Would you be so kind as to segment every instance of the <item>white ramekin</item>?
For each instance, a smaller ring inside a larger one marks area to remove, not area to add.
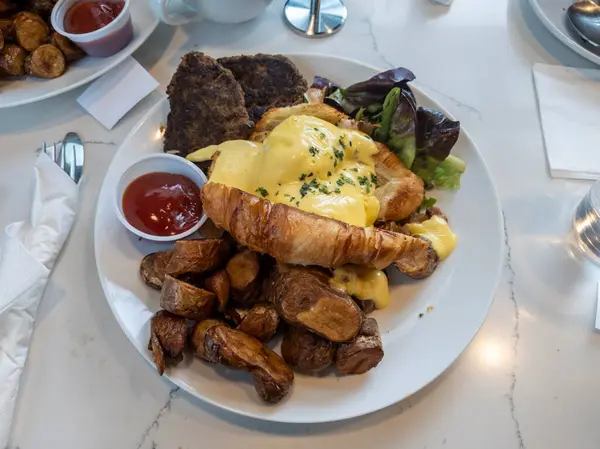
[[[104,27],[90,33],[78,34],[72,34],[65,31],[64,26],[65,17],[71,6],[87,0],[59,0],[54,7],[51,16],[51,23],[53,28],[60,34],[68,38],[85,51],[89,56],[104,57],[112,56],[120,51],[132,41],[133,37],[133,27],[131,19],[130,4],[130,0],[125,0],[124,8],[118,16],[110,23]]]
[[[141,176],[150,173],[161,172],[184,175],[193,181],[200,189],[207,181],[205,174],[194,164],[178,156],[169,154],[157,153],[144,156],[138,159],[124,171],[116,185],[114,198],[116,214],[119,220],[127,229],[136,235],[145,239],[158,242],[164,242],[180,240],[196,232],[204,223],[208,219],[204,211],[198,223],[191,228],[184,232],[176,235],[168,236],[158,236],[146,233],[137,229],[128,222],[124,215],[122,201],[124,193],[130,183]]]

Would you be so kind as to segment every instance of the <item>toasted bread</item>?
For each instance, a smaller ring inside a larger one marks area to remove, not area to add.
[[[408,217],[419,208],[423,200],[424,194],[424,184],[422,179],[405,167],[395,154],[390,151],[387,146],[381,143],[376,143],[379,150],[374,156],[377,179],[377,187],[375,190],[375,195],[380,204],[380,208],[377,221],[398,221]]]
[[[325,104],[321,103],[315,104],[304,103],[298,105],[282,108],[276,108],[266,111],[263,115],[260,121],[256,124],[250,137],[252,141],[262,142],[274,128],[286,119],[292,116],[303,115],[315,117],[336,125],[343,119],[349,118],[348,116]]]
[[[364,228],[350,225],[340,221],[306,212],[280,203],[273,203],[235,188],[221,184],[209,182],[202,189],[201,195],[205,212],[217,226],[229,232],[238,243],[247,247],[251,250],[268,254],[281,262],[300,265],[315,265],[331,268],[339,267],[346,264],[354,264],[381,269],[386,267],[406,254],[417,257],[430,251],[431,244],[423,240],[400,234],[374,228]]]

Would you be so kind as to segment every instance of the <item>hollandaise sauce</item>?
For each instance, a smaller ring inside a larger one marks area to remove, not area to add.
[[[361,300],[372,300],[378,310],[387,307],[390,302],[390,297],[387,277],[383,271],[369,268],[350,265],[335,269],[332,277],[329,282],[333,287],[343,291]]]
[[[433,216],[433,217],[420,223],[408,223],[406,225],[411,235],[425,237],[430,241],[440,260],[446,259],[455,249],[459,238],[453,233],[446,220],[438,216]]]
[[[282,203],[313,213],[342,221],[357,226],[368,227],[373,225],[379,212],[379,203],[374,194],[376,179],[373,156],[378,149],[370,137],[357,130],[341,129],[316,117],[302,116],[292,116],[280,123],[262,143],[246,141],[229,141],[217,146],[200,150],[199,154],[205,157],[219,151],[209,182],[221,183],[278,203]]]

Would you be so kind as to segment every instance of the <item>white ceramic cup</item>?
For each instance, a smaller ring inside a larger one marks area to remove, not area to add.
[[[248,21],[260,15],[273,0],[149,0],[152,8],[156,15],[161,21],[170,25],[176,26],[195,21],[207,20],[219,23],[234,24]]]
[[[208,181],[203,172],[194,164],[181,157],[169,154],[159,153],[143,156],[137,160],[123,172],[116,186],[114,200],[115,198],[115,208],[116,214],[120,222],[130,231],[138,236],[151,241],[164,242],[179,240],[192,234],[198,230],[204,223],[208,219],[204,211],[199,222],[185,232],[176,235],[168,236],[158,236],[150,234],[141,231],[130,224],[125,217],[123,210],[122,201],[125,190],[131,182],[143,175],[156,172],[163,172],[183,175],[189,178],[200,188]]]

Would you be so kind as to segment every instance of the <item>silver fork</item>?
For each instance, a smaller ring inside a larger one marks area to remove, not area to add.
[[[50,146],[43,142],[42,151],[47,155],[77,184],[80,180],[82,176],[84,163],[84,147],[82,141],[76,133],[68,133],[63,140],[61,145],[54,143]]]

